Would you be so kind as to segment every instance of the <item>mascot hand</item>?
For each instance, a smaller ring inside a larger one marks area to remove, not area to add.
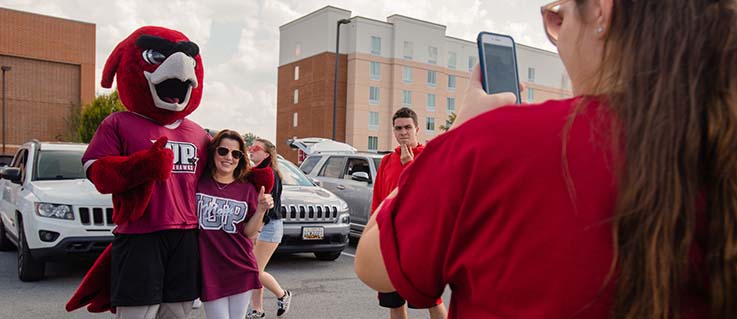
[[[256,189],[258,189],[262,186],[264,187],[266,192],[270,192],[273,188],[275,175],[271,167],[269,166],[263,167],[259,166],[252,168],[248,174],[247,179],[248,181],[256,186]]]
[[[165,180],[170,177],[173,167],[174,154],[172,150],[165,147],[168,141],[168,137],[160,137],[152,146],[149,150],[142,151],[140,163],[136,163],[140,166],[141,171],[154,180]]]
[[[88,177],[93,183],[99,192],[106,194],[111,194],[123,193],[153,181],[167,179],[170,175],[173,168],[173,151],[164,147],[167,141],[167,137],[160,137],[153,145],[150,149],[143,150],[136,152],[129,156],[109,156],[103,157],[95,161],[89,168],[87,172]]]

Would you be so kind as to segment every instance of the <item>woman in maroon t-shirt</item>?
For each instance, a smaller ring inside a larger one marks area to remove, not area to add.
[[[506,106],[515,100],[511,93],[488,95],[482,90],[478,68],[474,72],[453,129],[429,142],[423,152],[401,176],[398,189],[384,201],[365,228],[356,255],[356,272],[363,281],[378,291],[397,291],[414,305],[429,306],[449,285],[453,291],[448,318],[737,318],[737,83],[737,0],[559,0],[541,8],[547,36],[556,47],[570,77],[574,98],[524,106]],[[549,73],[547,81],[555,82],[562,75]]]
[[[199,245],[202,270],[202,298],[207,318],[245,318],[252,290],[261,288],[258,265],[253,253],[253,244],[249,238],[256,234],[266,211],[273,206],[273,200],[270,194],[265,194],[264,187],[257,191],[254,185],[245,180],[250,167],[249,161],[245,156],[245,143],[239,133],[231,130],[223,130],[216,135],[208,147],[208,160],[205,173],[197,185],[196,203],[199,220]]]

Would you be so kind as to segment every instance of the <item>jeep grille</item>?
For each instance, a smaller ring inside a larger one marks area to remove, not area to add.
[[[338,216],[338,210],[337,206],[321,205],[281,205],[281,215],[284,223],[333,223],[337,222]]]
[[[80,207],[79,210],[80,220],[82,225],[103,226],[114,226],[112,215],[113,213],[113,208],[100,208],[96,207],[92,208],[88,207]]]

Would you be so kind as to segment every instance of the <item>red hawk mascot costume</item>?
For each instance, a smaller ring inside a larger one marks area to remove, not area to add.
[[[203,66],[198,46],[180,32],[160,27],[147,26],[137,30],[117,45],[104,66],[101,85],[110,88],[116,75],[119,97],[128,112],[116,112],[107,117],[98,128],[82,160],[88,177],[100,192],[112,194],[114,210],[115,238],[99,257],[67,304],[66,311],[72,311],[86,305],[89,312],[119,311],[117,315],[135,308],[137,312],[129,312],[125,317],[140,317],[189,318],[192,302],[199,294],[199,261],[196,236],[198,226],[195,205],[195,189],[206,163],[209,135],[198,125],[185,118],[199,106],[203,87]],[[273,185],[273,175],[269,167],[259,167],[252,170],[249,180],[258,186],[264,186],[268,192]],[[149,256],[153,250],[156,258]]]

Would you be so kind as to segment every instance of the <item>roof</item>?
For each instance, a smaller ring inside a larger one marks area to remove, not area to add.
[[[79,143],[57,142],[36,142],[40,144],[40,150],[61,151],[86,151],[88,144]]]

